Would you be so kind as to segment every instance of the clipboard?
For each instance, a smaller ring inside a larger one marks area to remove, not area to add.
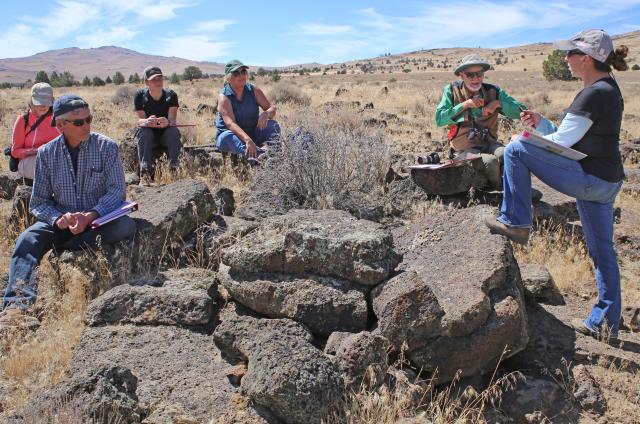
[[[558,144],[544,138],[539,134],[529,131],[523,131],[518,138],[519,141],[536,146],[552,153],[577,161],[581,160],[587,157],[587,155],[578,151]]]
[[[472,154],[474,155],[469,155],[463,159],[455,159],[451,161],[446,163],[434,164],[419,164],[406,166],[405,169],[412,170],[436,170],[448,168],[461,166],[468,162],[469,162],[482,156],[478,154]]]
[[[130,214],[138,209],[138,202],[127,202],[125,201],[117,208],[111,212],[101,217],[97,218],[90,223],[90,229],[96,229],[122,216]]]

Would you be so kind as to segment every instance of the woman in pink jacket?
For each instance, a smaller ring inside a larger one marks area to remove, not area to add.
[[[51,127],[51,108],[54,99],[52,87],[46,83],[37,83],[32,87],[31,94],[31,99],[28,112],[17,117],[14,125],[12,138],[11,155],[15,158],[19,159],[18,168],[18,172],[23,178],[34,179],[36,156],[38,147],[47,143],[60,135],[56,127]]]

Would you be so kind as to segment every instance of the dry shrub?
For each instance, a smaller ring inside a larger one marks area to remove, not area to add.
[[[383,207],[384,185],[384,178],[389,166],[389,153],[380,132],[360,131],[351,131],[339,127],[335,129],[328,126],[317,126],[313,129],[299,128],[283,140],[281,145],[257,172],[252,194],[259,200],[263,200],[282,208],[339,209],[346,210],[361,216],[367,215],[372,211]]]
[[[122,85],[117,88],[114,93],[111,97],[111,103],[118,106],[127,105],[133,105],[133,98],[137,90],[136,88],[128,85]]]
[[[288,83],[279,83],[270,88],[269,93],[269,99],[277,104],[290,103],[299,106],[309,106],[311,103],[311,98],[300,89]]]
[[[523,247],[514,245],[516,257],[519,263],[533,263],[543,265],[547,268],[560,290],[564,292],[570,292],[576,294],[583,294],[585,283],[592,281],[593,277],[591,262],[585,244],[574,234],[568,233],[562,226],[543,223],[532,233],[527,246]]]

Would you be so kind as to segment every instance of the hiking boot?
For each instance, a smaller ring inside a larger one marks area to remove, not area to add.
[[[485,220],[485,224],[490,230],[491,234],[499,234],[505,236],[511,240],[515,242],[523,245],[527,245],[529,237],[530,229],[527,227],[510,227],[498,221],[492,217],[486,217]]]
[[[617,335],[609,334],[605,331],[601,331],[600,329],[595,329],[589,326],[582,320],[578,318],[572,319],[570,324],[573,329],[577,332],[584,335],[592,337],[596,339],[607,343],[617,341],[618,339]]]

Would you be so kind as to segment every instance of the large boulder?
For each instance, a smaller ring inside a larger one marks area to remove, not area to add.
[[[130,216],[137,221],[138,237],[146,237],[150,244],[149,248],[158,252],[162,250],[168,242],[184,238],[190,234],[202,223],[207,221],[214,215],[216,208],[214,200],[208,187],[203,182],[196,180],[181,180],[167,185],[152,187],[137,187],[130,189],[129,198],[139,203],[139,209]]]
[[[364,287],[342,279],[306,274],[293,275],[273,273],[257,273],[253,274],[231,273],[229,267],[223,264],[220,268],[218,277],[233,299],[256,312],[271,318],[290,318],[306,325],[315,333],[327,336],[335,331],[347,331],[352,332],[364,330],[367,324],[367,306]]]
[[[213,299],[216,295],[215,288],[215,273],[204,269],[182,269],[169,271],[160,274],[152,280],[117,286],[98,298],[89,305],[85,317],[85,324],[93,326],[112,324],[125,324],[201,326],[210,322],[213,316]]]
[[[371,294],[373,310],[377,317],[380,332],[392,342],[399,351],[406,342],[406,355],[414,365],[427,371],[436,371],[440,382],[452,380],[459,369],[467,376],[492,370],[506,349],[505,356],[514,355],[526,346],[528,338],[522,283],[518,267],[509,242],[504,237],[490,234],[482,219],[494,211],[486,206],[464,209],[447,209],[432,214],[394,232],[394,237],[404,260],[399,266],[400,274],[374,289]]]
[[[331,276],[348,280],[360,284],[371,286],[381,283],[388,277],[400,259],[394,251],[392,235],[380,225],[370,221],[356,219],[347,212],[334,210],[293,210],[286,214],[265,220],[260,228],[223,251],[222,262],[229,266],[232,272],[251,273],[267,272],[272,273],[311,273],[323,276]]]
[[[301,325],[288,320],[277,320],[261,319],[238,313],[237,307],[231,303],[221,315],[221,324],[215,329],[214,337],[219,347],[224,351],[234,353],[247,362],[247,370],[240,383],[243,389],[255,404],[270,411],[285,423],[319,423],[340,406],[343,394],[344,383],[337,365],[326,355],[311,344],[309,336]]]

